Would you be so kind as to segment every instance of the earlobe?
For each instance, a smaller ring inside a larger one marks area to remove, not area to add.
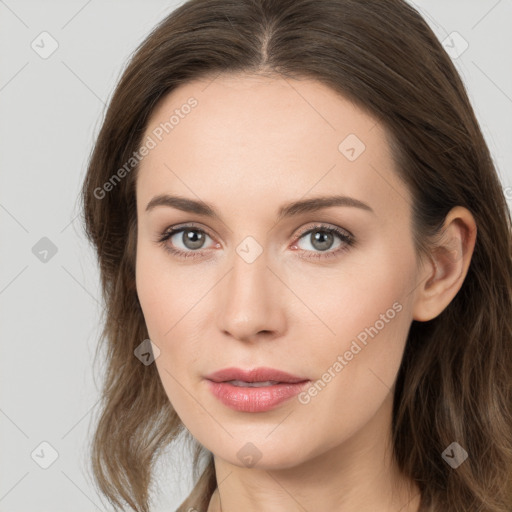
[[[447,215],[439,237],[432,248],[429,258],[429,263],[425,265],[419,277],[420,283],[416,288],[413,315],[413,319],[419,321],[427,321],[436,317],[448,306],[460,289],[467,274],[475,246],[477,229],[473,216],[466,208],[457,205]]]

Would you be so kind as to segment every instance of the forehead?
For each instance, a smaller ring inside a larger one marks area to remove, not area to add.
[[[377,193],[376,187],[380,186],[396,194],[403,185],[397,181],[384,127],[371,116],[324,84],[313,80],[295,80],[238,74],[193,81],[182,85],[160,100],[148,121],[144,137],[151,137],[156,146],[142,159],[137,179],[138,194],[149,200],[151,194],[174,191],[190,196],[192,192],[200,198],[206,197],[213,202],[244,195],[244,200],[279,197],[282,203],[283,195],[292,200],[311,192],[317,194],[329,193],[335,188],[339,192],[368,197]]]
[[[383,135],[375,119],[362,111],[348,100],[324,84],[310,79],[294,80],[277,77],[273,78],[251,75],[235,74],[194,81],[182,85],[162,98],[150,117],[145,134],[154,133],[155,138],[174,142],[178,151],[181,143],[193,132],[195,147],[210,152],[222,142],[224,149],[232,153],[242,145],[246,154],[249,149],[260,148],[270,151],[273,157],[293,149],[298,154],[307,153],[308,146],[302,147],[300,141],[310,141],[309,146],[322,144],[325,150],[337,150],[340,136],[352,134],[369,143]]]

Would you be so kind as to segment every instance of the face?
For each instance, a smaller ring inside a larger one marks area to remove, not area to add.
[[[289,467],[348,443],[388,405],[410,327],[418,270],[411,230],[411,195],[396,174],[383,127],[344,98],[319,82],[263,78],[246,75],[224,75],[210,82],[188,82],[161,100],[148,122],[144,139],[151,148],[140,164],[136,190],[138,220],[136,274],[137,291],[150,337],[160,351],[155,363],[169,400],[191,434],[214,455],[241,467],[244,450],[257,455],[259,467]],[[263,367],[284,371],[307,383],[285,384],[275,376],[260,373],[255,380],[280,382],[256,387],[212,383],[206,377],[219,370],[233,367],[246,370]],[[342,201],[314,205],[311,199],[345,197]],[[297,201],[310,201],[301,207],[286,208]],[[161,198],[166,195],[189,200],[179,202]]]

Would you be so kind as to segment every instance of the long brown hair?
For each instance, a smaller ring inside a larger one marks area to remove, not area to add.
[[[135,510],[147,512],[150,506],[153,463],[183,432],[194,445],[194,489],[178,510],[184,512],[190,507],[204,512],[217,485],[212,455],[191,439],[166,396],[155,365],[143,365],[133,352],[148,335],[135,287],[136,226],[135,182],[138,166],[125,167],[141,144],[146,123],[158,100],[184,82],[225,73],[256,73],[297,79],[310,78],[326,84],[385,125],[398,173],[410,189],[413,199],[414,240],[418,253],[427,254],[450,208],[460,205],[469,209],[477,222],[477,240],[468,273],[459,293],[439,316],[428,322],[412,322],[395,389],[392,425],[394,456],[402,472],[417,483],[421,491],[421,510],[452,512],[511,512],[512,497],[512,258],[510,213],[493,162],[459,74],[430,27],[413,7],[401,0],[189,0],[158,24],[134,53],[113,94],[89,162],[81,196],[86,234],[97,251],[105,309],[103,333],[105,372],[101,411],[92,440],[92,468],[96,484],[116,509],[125,503]],[[468,460],[454,470],[443,460],[442,453],[454,440],[468,452]]]

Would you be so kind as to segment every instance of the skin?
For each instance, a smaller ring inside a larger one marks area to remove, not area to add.
[[[165,391],[184,425],[199,442],[214,454],[218,485],[207,512],[337,510],[348,512],[416,512],[420,504],[418,487],[400,474],[392,459],[390,441],[392,400],[395,382],[411,321],[426,321],[438,315],[458,293],[468,269],[476,237],[474,218],[461,206],[450,211],[439,247],[428,258],[420,259],[413,248],[410,192],[397,176],[382,125],[320,82],[272,78],[242,74],[186,83],[166,96],[151,114],[146,131],[147,136],[193,95],[199,104],[173,128],[141,162],[136,186],[138,225],[136,286],[150,337],[161,353],[155,360]],[[211,394],[203,376],[225,367],[274,367],[316,382],[350,346],[357,335],[377,322],[396,302],[402,308],[307,405],[294,398],[267,412],[253,413],[231,410]],[[373,212],[351,206],[334,206],[277,221],[277,210],[283,203],[336,193],[352,197],[369,204]],[[181,231],[165,243],[183,251],[203,253],[200,257],[185,259],[168,253],[156,238],[170,227],[190,222],[207,234],[199,250],[183,241]],[[148,201],[163,192],[210,203],[219,213],[223,221],[161,205],[146,212]],[[334,235],[331,246],[322,251],[306,231],[318,223],[350,231],[357,243],[350,247]],[[337,147],[350,134],[355,134],[367,148],[352,162]],[[235,250],[248,235],[254,238],[263,252],[250,264]],[[246,466],[236,453],[250,441],[262,456],[253,467]],[[342,246],[347,249],[332,257],[324,256]]]

